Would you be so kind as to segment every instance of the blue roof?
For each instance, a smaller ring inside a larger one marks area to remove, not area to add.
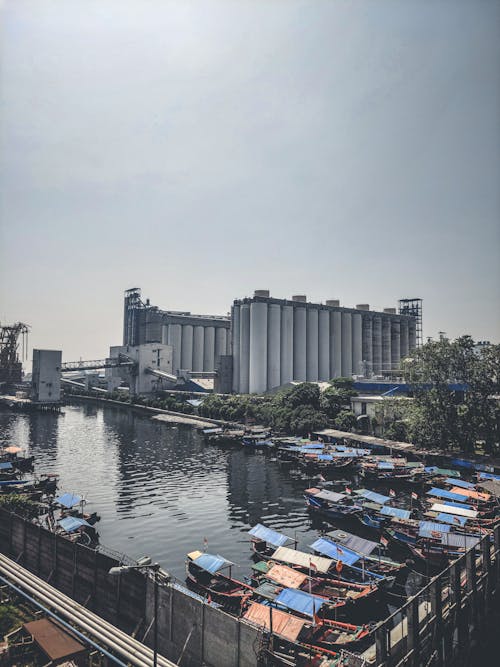
[[[91,526],[88,522],[83,519],[75,517],[67,517],[62,519],[58,522],[63,529],[67,532],[73,532],[79,528],[83,526]]]
[[[0,465],[0,470],[11,470],[13,467],[12,463],[10,462],[1,462]]]
[[[450,492],[444,489],[439,488],[435,487],[427,492],[426,494],[434,497],[447,499],[451,500],[460,501],[464,499],[462,495]]]
[[[473,510],[475,509],[473,505],[468,504],[460,502],[460,503],[455,502],[451,501],[443,501],[442,505],[445,505],[462,509],[468,509]]]
[[[331,461],[333,460],[333,456],[329,454],[318,454],[317,457],[318,460],[325,461]]]
[[[499,480],[500,482],[500,475],[496,475],[491,473],[484,472],[480,472],[479,475],[479,479],[484,479]]]
[[[382,495],[370,490],[366,489],[355,490],[355,493],[369,500],[383,505],[391,499],[390,497]]]
[[[437,520],[443,522],[450,524],[459,524],[462,526],[464,526],[468,518],[449,514],[445,513],[439,513],[436,517]]]
[[[330,558],[338,560],[347,565],[351,565],[355,563],[360,559],[360,555],[343,546],[339,547],[336,543],[324,538],[320,538],[310,545],[311,549],[319,553],[326,555]]]
[[[305,444],[301,445],[301,449],[324,449],[324,444],[318,443],[311,443],[309,444]]]
[[[27,483],[25,480],[15,480],[9,479],[11,480],[0,480],[0,486],[18,485],[23,484],[23,485]]]
[[[471,483],[464,480],[453,478],[447,478],[446,477],[445,482],[451,485],[459,487],[466,489],[475,489],[475,485]]]
[[[81,496],[77,496],[69,493],[65,493],[55,499],[55,503],[56,502],[68,508],[74,507],[74,506],[79,504],[82,500]]]
[[[356,455],[351,452],[347,451],[335,451],[333,452],[332,453],[332,457],[335,458],[352,458],[356,456]]]
[[[192,561],[200,568],[213,574],[217,572],[227,566],[232,564],[220,555],[215,555],[204,553],[202,555]]]
[[[276,599],[276,603],[280,604],[288,608],[308,616],[312,616],[319,611],[319,610],[326,601],[325,599],[317,596],[311,595],[303,591],[292,589],[283,589]]]
[[[385,506],[381,508],[380,513],[384,515],[397,517],[403,519],[409,519],[411,514],[410,511],[395,507]]]
[[[284,545],[292,539],[278,532],[272,530],[266,527],[261,524],[258,524],[249,530],[249,534],[268,543],[278,547]]]
[[[394,468],[394,464],[391,463],[386,461],[379,461],[377,465],[378,469],[385,470],[393,470]]]
[[[419,536],[424,537],[436,537],[431,533],[437,533],[441,534],[449,532],[451,525],[438,523],[430,521],[419,521]]]

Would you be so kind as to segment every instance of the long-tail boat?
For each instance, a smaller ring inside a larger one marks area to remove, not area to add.
[[[277,547],[293,543],[296,548],[298,541],[271,529],[261,524],[258,524],[248,531],[248,532],[251,537],[251,545],[253,553],[259,558],[268,559],[273,554]]]
[[[304,491],[304,497],[308,508],[314,512],[319,514],[329,520],[336,519],[346,519],[353,518],[360,514],[362,510],[361,504],[356,502],[350,495],[312,487]]]
[[[233,563],[218,555],[214,555],[199,551],[194,551],[187,554],[186,569],[187,584],[196,590],[204,592],[214,600],[230,610],[239,610],[245,600],[250,598],[253,593],[252,587],[245,583],[232,578],[232,569]],[[222,572],[227,571],[227,575]]]

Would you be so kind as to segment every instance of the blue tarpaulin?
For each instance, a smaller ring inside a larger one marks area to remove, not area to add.
[[[317,596],[311,595],[303,591],[292,589],[283,589],[276,599],[276,603],[280,604],[288,608],[308,616],[312,616],[317,613],[322,606],[326,601],[325,599]]]
[[[67,508],[71,508],[79,504],[82,500],[81,496],[77,496],[70,493],[65,493],[55,499],[55,502],[60,504]]]
[[[355,563],[360,559],[360,555],[350,550],[345,546],[340,547],[333,542],[324,538],[320,538],[310,545],[310,548],[317,552],[327,556],[332,559],[339,560],[347,565],[351,565]]]
[[[318,443],[311,443],[309,444],[304,444],[299,448],[304,449],[310,450],[315,449],[324,449],[324,444]]]
[[[430,521],[419,521],[419,536],[428,538],[437,537],[431,533],[437,533],[440,535],[444,533],[448,533],[450,529],[450,525],[438,523]]]
[[[484,472],[480,472],[479,475],[479,479],[484,480],[488,479],[491,480],[495,480],[500,481],[500,475],[496,475],[491,473]]]
[[[213,574],[226,567],[232,564],[230,561],[228,561],[219,555],[215,555],[204,553],[202,555],[192,561],[200,568]]]
[[[373,491],[366,489],[361,489],[353,492],[370,501],[378,503],[383,505],[392,498],[377,493]]]
[[[328,454],[318,454],[317,456],[317,460],[322,461],[331,461],[333,460],[333,456]]]
[[[292,541],[291,538],[270,529],[266,527],[261,524],[258,524],[249,531],[249,534],[255,537],[275,546],[284,546],[287,542]]]
[[[83,526],[91,526],[88,522],[83,519],[75,517],[67,517],[62,519],[58,522],[61,527],[68,533],[73,532]]]
[[[403,519],[409,519],[411,514],[410,511],[395,507],[385,506],[381,508],[380,513],[387,516],[392,516]]]
[[[0,470],[12,470],[13,468],[13,466],[11,462],[0,462]]]
[[[443,505],[460,508],[461,509],[466,509],[473,510],[475,509],[473,505],[468,504],[459,502],[461,503],[450,501],[443,501]]]
[[[394,464],[384,461],[379,461],[377,465],[378,469],[383,470],[393,470],[394,468]]]
[[[459,502],[465,498],[462,495],[451,492],[447,490],[434,487],[426,494],[434,497],[457,501]]]
[[[452,478],[447,478],[446,477],[445,482],[451,485],[466,489],[475,489],[475,485],[471,483],[464,480]]]
[[[464,517],[456,516],[444,513],[438,513],[436,517],[437,520],[448,524],[452,524],[464,526],[468,518]]]

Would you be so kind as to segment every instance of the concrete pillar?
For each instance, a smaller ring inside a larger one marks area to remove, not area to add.
[[[361,363],[362,359],[362,315],[354,312],[352,315],[352,373],[356,375],[362,374],[362,367]]]
[[[391,324],[391,361],[392,369],[397,370],[400,366],[400,322],[397,318],[393,318]]]
[[[210,372],[214,370],[215,364],[215,327],[209,326],[204,328],[204,343],[203,366],[203,370],[206,372]]]
[[[268,304],[265,302],[252,302],[250,306],[250,358],[249,381],[249,393],[261,393],[267,390],[267,340],[268,318]]]
[[[204,338],[204,326],[195,326],[193,333],[193,351],[192,370],[198,372],[203,371]]]
[[[414,317],[409,320],[408,343],[409,353],[416,349],[416,321]]]
[[[215,327],[215,358],[218,359],[222,355],[227,355],[227,331],[225,327]]]
[[[391,319],[388,317],[383,317],[382,322],[382,371],[389,371],[391,368]]]
[[[240,306],[240,390],[239,388],[240,393],[249,393],[249,379],[250,357],[250,304],[247,303]]]
[[[267,389],[280,386],[280,377],[281,355],[280,351],[281,339],[281,306],[278,304],[268,304],[268,325],[267,356]]]
[[[340,377],[342,374],[342,315],[341,311],[334,311],[330,313],[330,378]]]
[[[409,348],[409,335],[408,318],[401,318],[400,327],[400,355],[401,359],[402,359],[408,356]]]
[[[283,385],[293,381],[293,306],[283,306],[281,312],[281,332],[280,353],[281,357],[280,364],[280,384]]]
[[[161,343],[164,345],[168,345],[168,325],[163,325],[162,328]]]
[[[371,316],[367,315],[363,315],[362,320],[362,361],[364,362],[364,366],[368,375],[371,375],[373,371],[373,321]]]
[[[344,312],[342,313],[341,328],[341,346],[342,352],[341,369],[342,376],[349,377],[352,375],[352,330],[351,313]]]
[[[319,310],[319,320],[318,343],[319,348],[318,361],[318,379],[322,381],[326,381],[330,379],[330,314],[328,310]]]
[[[181,367],[181,355],[182,333],[182,326],[179,324],[169,324],[168,327],[168,344],[172,346],[173,350],[173,355],[172,362],[173,372],[176,373]]]
[[[181,357],[181,368],[185,370],[192,370],[193,346],[193,325],[182,325],[182,334]]]
[[[309,381],[318,381],[318,363],[319,359],[318,350],[318,334],[319,312],[317,308],[311,308],[307,310],[307,330],[306,339],[307,343],[306,354],[306,379]]]
[[[303,307],[294,307],[294,320],[293,343],[294,352],[293,357],[293,379],[296,381],[306,381],[306,309]]]
[[[376,374],[380,374],[382,366],[382,317],[375,315],[372,321],[372,352],[373,372]]]
[[[233,362],[233,375],[232,386],[233,392],[240,392],[240,306],[235,304],[232,308],[231,319],[231,351]]]

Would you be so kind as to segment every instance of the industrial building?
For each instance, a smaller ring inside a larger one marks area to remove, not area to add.
[[[43,404],[54,404],[60,402],[61,398],[61,374],[62,352],[59,350],[47,350],[33,349],[32,379],[31,390],[31,398],[34,403]]]
[[[377,375],[399,369],[400,361],[417,347],[417,335],[421,329],[420,319],[412,313],[421,311],[409,309],[408,302],[421,300],[401,300],[399,313],[393,308],[385,308],[382,312],[371,311],[368,304],[361,304],[353,308],[342,308],[338,300],[330,300],[323,304],[309,303],[304,295],[293,296],[291,300],[271,298],[268,290],[256,290],[253,297],[234,301],[231,312],[233,375],[232,389],[238,393],[260,393],[296,381],[325,381],[339,376],[366,375]]]
[[[158,343],[172,347],[172,372],[178,374],[180,370],[198,373],[214,373],[216,366],[216,360],[223,355],[230,354],[230,318],[212,315],[196,315],[189,312],[164,311],[155,306],[150,305],[149,300],[142,302],[140,288],[133,288],[125,291],[124,304],[123,346],[135,346],[151,343]]]

